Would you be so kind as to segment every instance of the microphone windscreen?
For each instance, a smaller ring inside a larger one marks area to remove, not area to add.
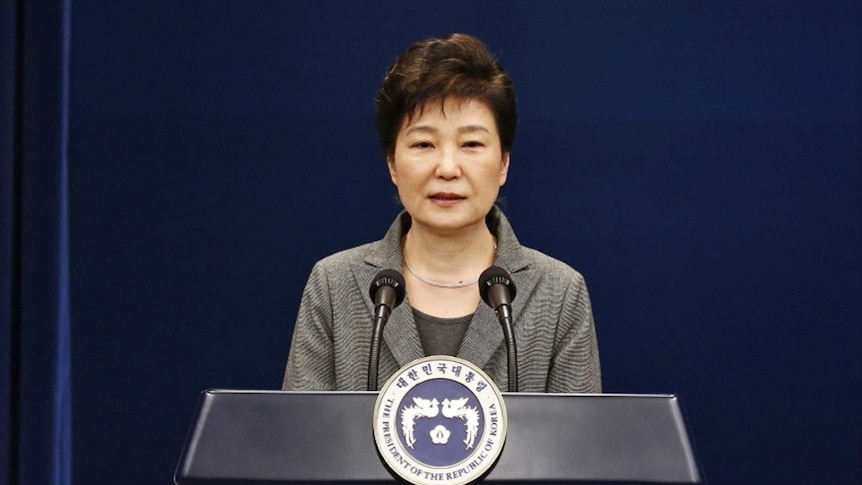
[[[490,301],[489,294],[490,289],[495,285],[500,284],[505,285],[509,291],[509,304],[515,298],[516,292],[516,287],[508,271],[498,266],[491,266],[480,275],[479,284],[480,294],[484,302],[493,308],[495,305]]]
[[[380,288],[387,287],[394,289],[396,296],[396,300],[391,305],[392,310],[403,302],[405,295],[405,282],[401,273],[393,269],[384,269],[377,273],[372,282],[369,289],[369,295],[372,301],[377,305],[377,293]]]

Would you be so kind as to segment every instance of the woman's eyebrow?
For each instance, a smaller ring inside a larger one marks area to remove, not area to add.
[[[460,133],[470,133],[480,131],[490,133],[490,131],[485,127],[481,125],[468,125],[459,128],[458,131]]]
[[[409,135],[415,133],[436,133],[439,131],[435,128],[427,125],[418,125],[408,129],[404,134]]]
[[[426,133],[435,134],[439,132],[438,128],[426,125],[417,125],[406,130],[404,135],[409,135],[417,133]],[[458,133],[466,133],[481,132],[490,133],[489,129],[482,125],[467,125],[458,128]]]

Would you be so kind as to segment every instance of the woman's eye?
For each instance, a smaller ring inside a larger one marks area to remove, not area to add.
[[[465,142],[463,146],[469,148],[476,148],[484,146],[483,142],[477,141],[467,141],[469,142]]]
[[[416,142],[411,145],[414,148],[420,148],[425,149],[433,147],[431,146],[433,145],[429,142],[425,141],[419,141],[421,142]]]

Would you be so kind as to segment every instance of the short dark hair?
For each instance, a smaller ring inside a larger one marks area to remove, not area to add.
[[[484,102],[494,113],[503,152],[510,152],[514,140],[517,123],[516,95],[510,78],[482,41],[470,35],[455,33],[441,39],[433,38],[417,42],[395,60],[389,69],[377,94],[376,103],[376,124],[381,143],[386,156],[393,156],[398,134],[405,120],[410,120],[415,113],[420,112],[430,103],[438,101],[442,104],[447,98],[476,99]]]

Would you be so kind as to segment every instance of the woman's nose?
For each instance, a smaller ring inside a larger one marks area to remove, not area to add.
[[[437,165],[435,173],[436,176],[446,179],[453,179],[461,175],[460,164],[457,157],[457,151],[453,149],[448,148],[440,150],[440,155],[437,161]]]

